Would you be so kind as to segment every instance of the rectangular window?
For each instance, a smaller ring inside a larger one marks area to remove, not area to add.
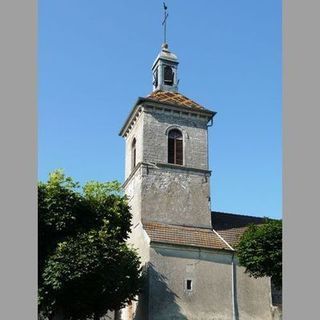
[[[186,289],[187,291],[191,291],[192,289],[192,280],[188,280],[190,279],[186,280]]]

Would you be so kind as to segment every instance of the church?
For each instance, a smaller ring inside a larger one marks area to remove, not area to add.
[[[116,319],[129,320],[263,320],[281,319],[280,305],[273,300],[270,278],[253,279],[244,273],[244,268],[238,265],[235,246],[241,235],[249,224],[260,224],[264,222],[263,218],[211,211],[210,186],[211,172],[208,163],[208,130],[213,124],[215,112],[190,99],[179,92],[178,83],[178,60],[176,55],[169,50],[168,44],[164,43],[152,66],[153,90],[147,97],[139,97],[124,123],[119,134],[125,141],[125,181],[123,186],[131,207],[133,217],[131,235],[128,242],[137,248],[146,276],[145,287],[142,294],[125,308],[117,312]]]

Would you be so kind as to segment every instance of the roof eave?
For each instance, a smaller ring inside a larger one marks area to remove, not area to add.
[[[133,116],[138,105],[140,105],[143,101],[144,98],[139,96],[135,103],[124,123],[119,133],[119,136],[123,136],[123,134],[126,130],[126,128],[128,124]]]
[[[153,244],[151,243],[166,245],[180,247],[184,247],[192,249],[197,248],[205,250],[210,250],[221,251],[231,253],[236,251],[228,248],[226,248],[210,247],[197,245],[189,244],[180,244],[158,240],[154,240],[150,239],[150,244]]]
[[[158,101],[154,99],[145,97],[138,97],[138,98],[125,121],[118,135],[123,137],[128,125],[131,121],[130,121],[132,117],[133,117],[138,106],[143,103],[146,102],[152,103],[160,105],[165,105],[181,109],[188,112],[201,113],[199,114],[207,115],[209,118],[208,122],[211,121],[216,114],[217,112],[209,110],[205,108],[201,109],[194,109],[176,104],[168,102],[164,102]]]
[[[156,99],[149,98],[143,97],[145,98],[140,98],[141,100],[141,102],[147,102],[154,103],[160,105],[165,105],[182,109],[185,111],[199,113],[205,114],[213,118],[217,112],[204,108],[203,109],[199,108],[195,108],[187,107],[177,104],[169,102],[163,102],[155,100]]]

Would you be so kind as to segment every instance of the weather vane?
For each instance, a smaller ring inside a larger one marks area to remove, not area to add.
[[[167,21],[166,23],[168,16],[167,7],[165,3],[166,2],[163,2],[164,12],[164,19],[162,23],[162,24],[164,27],[164,44],[166,44],[166,25]]]

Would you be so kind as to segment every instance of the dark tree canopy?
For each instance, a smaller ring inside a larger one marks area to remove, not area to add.
[[[103,315],[109,310],[118,309],[131,300],[140,292],[142,281],[139,258],[134,250],[128,247],[125,242],[129,235],[131,224],[131,215],[126,199],[122,194],[118,182],[101,183],[95,182],[89,182],[82,188],[69,177],[65,176],[61,170],[51,173],[47,182],[40,182],[38,186],[38,276],[39,298],[39,314],[50,319],[57,310],[62,310],[67,319],[80,319],[97,318]]]
[[[246,272],[255,278],[267,276],[272,278],[273,283],[279,290],[282,286],[282,220],[268,220],[265,224],[259,225],[250,225],[248,229],[243,234],[237,247],[237,253],[240,264],[246,268]]]

